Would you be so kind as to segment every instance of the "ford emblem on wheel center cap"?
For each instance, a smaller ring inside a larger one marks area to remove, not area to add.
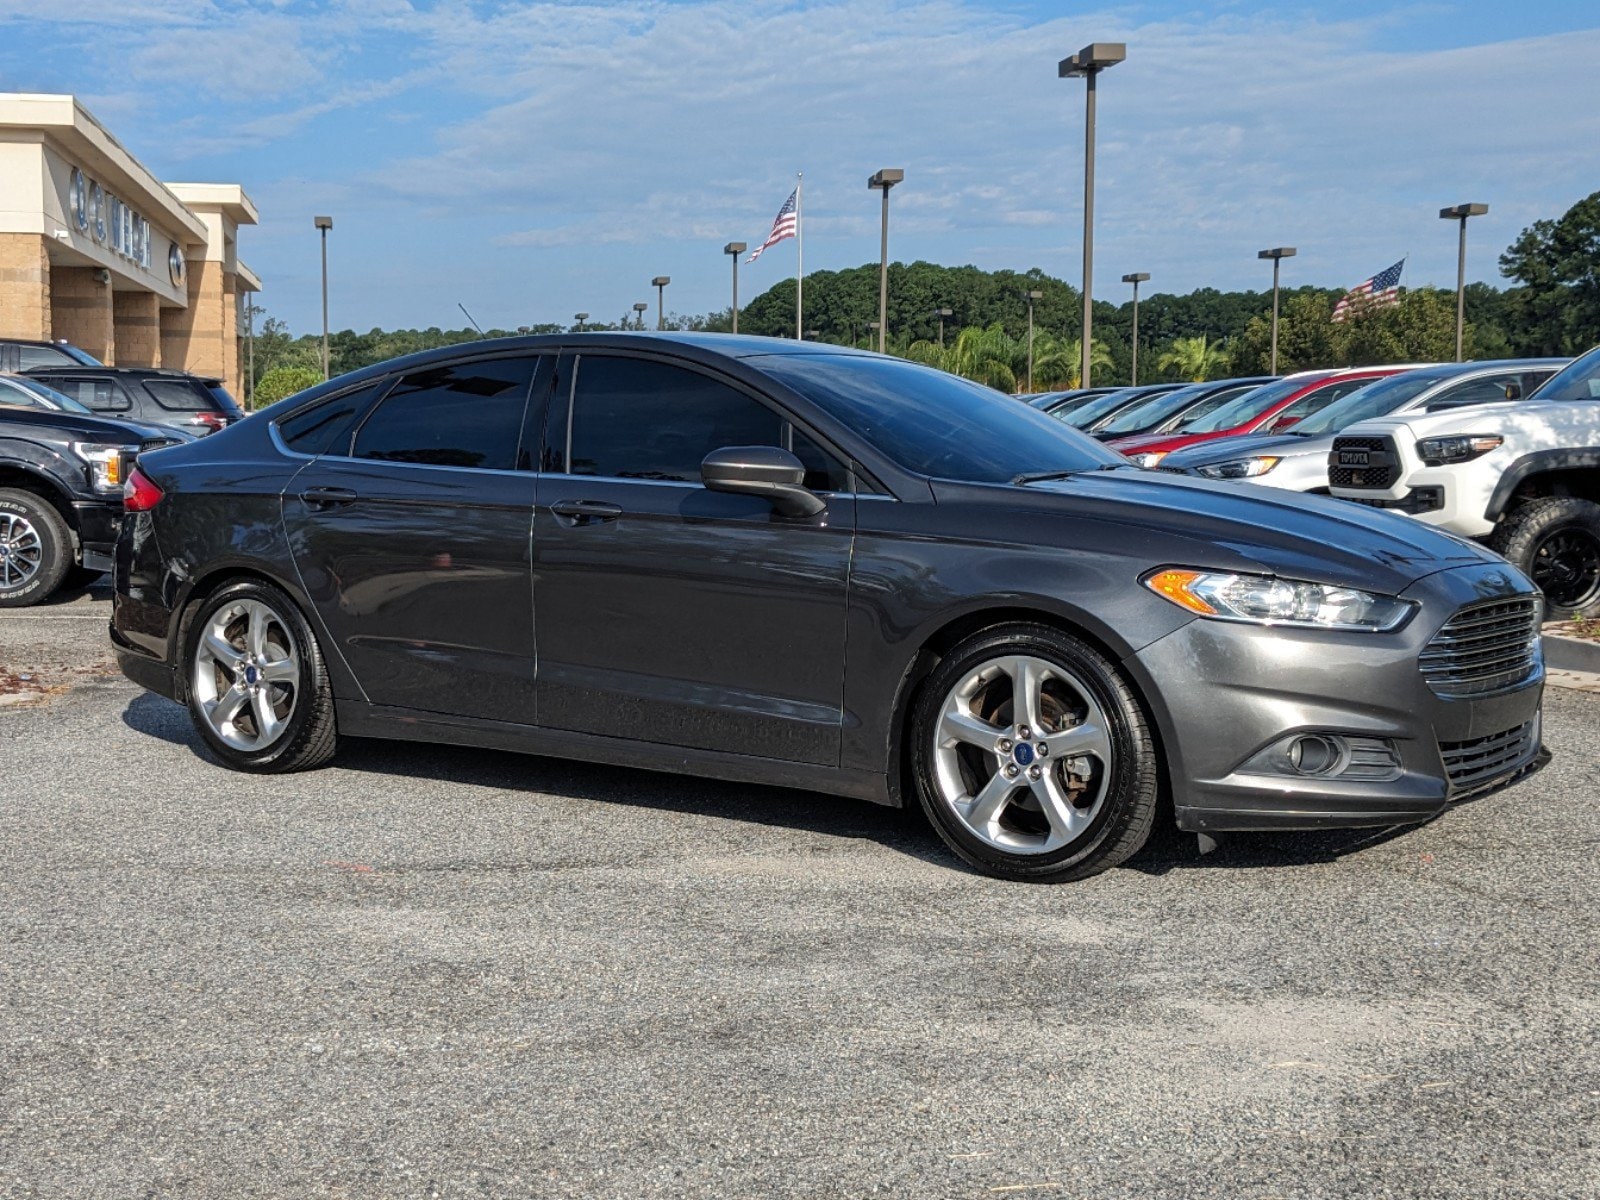
[[[1034,761],[1035,753],[1033,746],[1029,743],[1023,742],[1016,745],[1013,751],[1013,756],[1017,764],[1024,767],[1029,765]]]

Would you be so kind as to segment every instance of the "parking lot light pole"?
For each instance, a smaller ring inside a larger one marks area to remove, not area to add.
[[[935,309],[934,315],[938,318],[938,344],[942,350],[945,345],[945,329],[944,324],[946,318],[953,316],[953,310],[947,307]]]
[[[1094,162],[1096,123],[1096,79],[1100,72],[1125,60],[1127,47],[1122,43],[1093,43],[1058,64],[1058,78],[1084,77],[1086,82],[1085,156],[1083,222],[1083,257],[1080,387],[1090,387],[1090,371],[1092,327],[1093,212],[1094,190]]]
[[[878,333],[878,350],[881,354],[886,350],[889,194],[892,187],[904,180],[904,171],[899,169],[881,169],[868,178],[869,189],[879,189],[882,193],[880,274],[879,318],[876,326]]]
[[[1463,361],[1464,327],[1464,296],[1466,261],[1467,222],[1470,217],[1485,215],[1488,211],[1488,205],[1480,203],[1465,203],[1441,209],[1439,215],[1442,219],[1459,220],[1457,304],[1455,339],[1455,361]]]
[[[1122,282],[1133,284],[1131,381],[1129,386],[1137,386],[1138,337],[1139,319],[1139,284],[1148,280],[1151,276],[1147,273],[1130,273],[1122,276]]]
[[[320,231],[321,247],[321,288],[322,310],[322,332],[321,347],[322,367],[325,381],[330,376],[328,294],[327,233],[334,226],[331,216],[320,215],[314,217],[314,226]]]
[[[1292,247],[1278,247],[1257,252],[1259,259],[1269,259],[1273,261],[1272,311],[1270,365],[1269,374],[1276,375],[1278,358],[1279,302],[1279,284],[1281,259],[1296,256],[1296,249]]]
[[[664,320],[664,289],[671,281],[669,276],[657,276],[652,279],[651,284],[658,289],[658,322],[657,327],[658,331],[665,329]]]
[[[643,322],[644,313],[647,311],[648,306],[646,302],[636,302],[633,306],[636,316],[636,328],[641,331],[644,329]]]
[[[590,315],[586,312],[579,312],[575,314],[575,319],[578,324],[579,333],[585,331],[585,323]]]
[[[738,330],[739,309],[738,292],[738,276],[739,258],[747,250],[747,244],[743,242],[731,242],[725,245],[723,252],[730,257],[732,264],[732,305],[731,309],[732,323],[732,332],[737,334]]]
[[[868,338],[869,346],[873,333],[880,333],[880,352],[882,347],[881,330],[882,327],[879,321],[868,321],[868,327],[869,333]]]
[[[1027,376],[1026,391],[1031,394],[1033,389],[1034,341],[1034,302],[1043,298],[1043,292],[1039,290],[1028,290],[1023,293],[1027,303],[1028,330],[1027,345]]]

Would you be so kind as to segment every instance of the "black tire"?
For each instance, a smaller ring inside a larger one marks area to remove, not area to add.
[[[1529,501],[1502,518],[1490,541],[1492,547],[1531,578],[1545,594],[1547,618],[1561,620],[1600,615],[1600,504],[1574,497],[1548,497]]]
[[[336,752],[337,734],[334,701],[325,666],[315,635],[294,601],[280,589],[255,580],[245,580],[224,587],[200,602],[187,624],[180,667],[187,704],[195,729],[225,766],[251,773],[284,773],[313,769],[327,763]],[[254,601],[268,606],[278,618],[277,623],[292,641],[297,670],[293,702],[283,731],[261,749],[250,751],[227,744],[207,719],[195,683],[201,641],[213,619],[227,607]]]
[[[74,560],[74,539],[66,521],[47,500],[31,492],[15,489],[0,489],[0,519],[0,538],[5,538],[7,529],[21,534],[19,540],[2,549],[7,556],[15,555],[8,570],[0,571],[0,608],[21,608],[41,603],[58,590]],[[25,574],[19,577],[17,563],[27,564]],[[5,577],[9,573],[12,577],[8,582]]]
[[[1158,806],[1158,753],[1149,720],[1135,691],[1104,656],[1089,644],[1052,627],[1035,624],[1012,624],[983,631],[962,642],[939,663],[918,691],[911,714],[908,752],[918,798],[931,824],[954,853],[983,873],[1014,881],[1052,883],[1081,880],[1108,870],[1134,855],[1148,840]],[[1014,655],[1037,657],[1070,671],[1090,691],[1106,718],[1112,749],[1112,761],[1099,814],[1079,836],[1054,852],[1034,854],[1009,854],[977,838],[952,812],[938,794],[933,759],[937,725],[946,696],[957,683],[986,660]]]

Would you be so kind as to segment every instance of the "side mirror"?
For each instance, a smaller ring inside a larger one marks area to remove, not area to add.
[[[707,490],[756,496],[767,499],[780,514],[796,517],[813,516],[825,510],[826,503],[803,485],[805,467],[791,451],[771,446],[735,446],[715,450],[703,460],[701,470],[702,481]]]
[[[1296,416],[1283,416],[1276,419],[1270,427],[1270,432],[1279,432],[1290,428],[1295,425],[1300,421],[1300,417]]]

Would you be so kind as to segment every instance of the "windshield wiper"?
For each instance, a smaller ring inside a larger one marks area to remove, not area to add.
[[[1092,467],[1064,470],[1022,473],[1009,480],[1012,485],[1022,485],[1063,479],[1092,472],[1132,468],[1132,463],[1105,463]]]

